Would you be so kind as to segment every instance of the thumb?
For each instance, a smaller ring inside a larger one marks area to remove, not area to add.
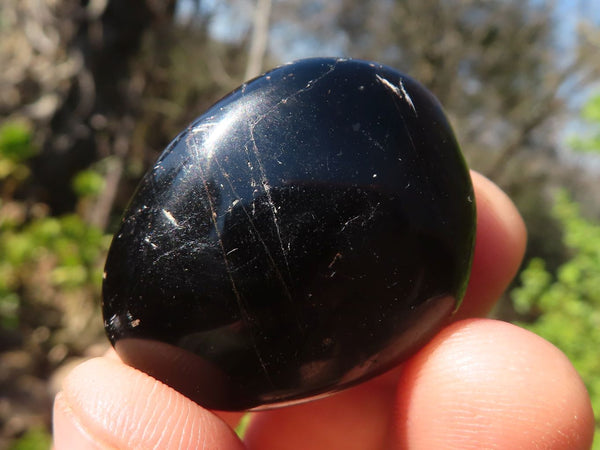
[[[54,408],[54,444],[56,450],[78,449],[129,448],[141,449],[152,448],[170,449],[182,448],[225,449],[242,449],[243,445],[228,426],[218,417],[167,386],[145,374],[125,365],[119,361],[104,357],[90,360],[77,367],[67,376],[62,390],[56,397]]]

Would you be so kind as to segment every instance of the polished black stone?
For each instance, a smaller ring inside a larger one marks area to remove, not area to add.
[[[388,67],[361,61],[337,59],[308,59],[277,68],[233,91],[184,130],[169,146],[142,181],[113,240],[106,265],[103,309],[107,334],[124,361],[165,382],[202,405],[212,409],[239,410],[293,402],[338,390],[378,375],[417,351],[455,311],[465,290],[472,257],[475,228],[475,210],[470,177],[450,127],[436,99],[418,83]]]

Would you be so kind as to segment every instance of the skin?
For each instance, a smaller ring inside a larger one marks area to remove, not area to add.
[[[389,372],[368,382],[324,399],[299,405],[253,414],[243,444],[232,431],[242,414],[215,412],[204,409],[153,378],[123,364],[114,353],[82,363],[68,376],[54,406],[54,436],[56,449],[154,448],[253,449],[433,449],[589,449],[592,443],[594,420],[589,397],[580,378],[564,354],[545,340],[514,325],[484,318],[515,274],[523,257],[526,239],[525,226],[514,205],[500,189],[479,174],[472,173],[478,209],[478,228],[472,276],[463,305],[452,321],[429,343],[408,361]]]

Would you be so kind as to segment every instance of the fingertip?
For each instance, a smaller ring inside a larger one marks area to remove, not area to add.
[[[473,262],[469,284],[461,307],[455,316],[454,320],[470,317],[484,316],[489,313],[494,304],[512,280],[517,272],[525,252],[527,237],[526,227],[522,218],[515,205],[505,193],[491,181],[477,172],[472,172],[472,178],[474,186],[477,206],[477,228],[475,249]]]
[[[513,202],[504,191],[488,178],[478,172],[472,171],[471,175],[476,191],[477,207],[489,215],[480,217],[486,220],[478,226],[490,227],[498,227],[509,232],[513,242],[512,243],[518,246],[518,250],[523,252],[525,248],[527,231],[523,220],[518,210]]]
[[[141,372],[109,358],[96,358],[79,365],[66,377],[62,392],[57,397],[55,405],[54,432],[55,448],[59,450],[74,448],[191,448],[238,449],[243,446],[230,428],[220,419],[167,386]]]
[[[581,379],[564,354],[547,341],[525,330],[503,322],[484,319],[474,319],[458,322],[446,328],[425,348],[406,364],[397,392],[398,412],[396,423],[396,439],[400,448],[422,449],[539,448],[561,450],[589,449],[593,438],[594,418],[589,396]]]

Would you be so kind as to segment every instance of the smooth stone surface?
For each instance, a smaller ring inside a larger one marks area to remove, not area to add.
[[[475,234],[475,207],[470,177],[450,127],[437,101],[420,84],[388,67],[361,61],[337,59],[309,59],[282,66],[244,85],[220,101],[183,131],[169,146],[142,181],[113,240],[105,268],[103,313],[108,336],[123,360],[165,382],[207,408],[226,410],[261,408],[295,402],[339,390],[375,376],[410,356],[434,335],[457,307],[467,285]]]

